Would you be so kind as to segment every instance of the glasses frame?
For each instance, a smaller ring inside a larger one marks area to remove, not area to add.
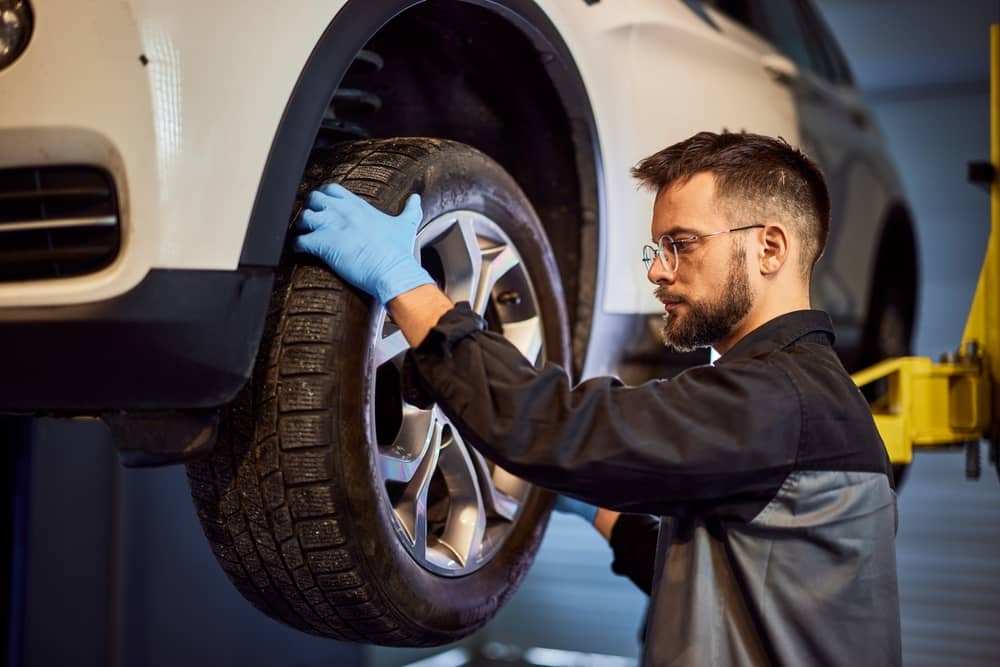
[[[642,260],[646,268],[647,273],[651,270],[653,261],[659,256],[662,268],[670,272],[676,272],[679,267],[679,257],[678,246],[683,247],[702,240],[728,233],[758,228],[765,228],[765,224],[752,224],[700,235],[695,235],[679,239],[675,239],[667,234],[662,235],[657,241],[657,245],[644,244],[642,250]],[[673,267],[667,265],[667,246],[670,246],[670,253],[673,257]]]

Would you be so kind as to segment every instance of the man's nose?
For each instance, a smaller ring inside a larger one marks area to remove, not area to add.
[[[666,268],[658,256],[651,264],[647,272],[647,280],[653,284],[658,285],[662,283],[672,284],[675,280],[676,276],[676,272]]]

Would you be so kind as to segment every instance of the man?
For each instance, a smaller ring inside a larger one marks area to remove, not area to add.
[[[404,368],[407,399],[416,404],[438,403],[468,442],[515,475],[603,508],[595,522],[616,546],[615,568],[652,593],[644,665],[892,665],[900,663],[899,617],[894,547],[896,508],[888,460],[866,403],[833,352],[830,318],[810,308],[808,280],[827,238],[830,200],[820,171],[806,156],[781,141],[757,135],[701,133],[644,159],[632,172],[642,184],[656,190],[650,245],[643,250],[649,277],[664,308],[664,343],[680,350],[711,345],[722,355],[715,365],[692,368],[673,379],[627,388],[613,378],[591,379],[572,389],[563,370],[551,364],[537,371],[503,338],[487,331],[467,304],[453,305],[412,258],[412,244],[421,213],[415,194],[397,220],[379,212],[337,185],[310,194],[295,248],[321,256],[340,276],[384,302],[411,345]],[[654,557],[648,519],[614,515],[614,511],[660,516]]]

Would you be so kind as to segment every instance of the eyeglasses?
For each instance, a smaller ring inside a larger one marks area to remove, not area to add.
[[[765,227],[763,224],[755,224],[720,231],[712,233],[687,237],[679,239],[675,239],[668,235],[660,236],[656,246],[647,244],[642,247],[642,260],[648,273],[655,258],[659,256],[664,269],[675,273],[679,265],[679,256],[687,251],[688,247],[695,242],[727,233]]]

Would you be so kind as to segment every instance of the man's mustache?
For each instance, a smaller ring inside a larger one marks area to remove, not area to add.
[[[654,291],[654,297],[662,303],[671,303],[680,302],[684,300],[683,298],[677,295],[671,294],[662,286],[658,286]]]

